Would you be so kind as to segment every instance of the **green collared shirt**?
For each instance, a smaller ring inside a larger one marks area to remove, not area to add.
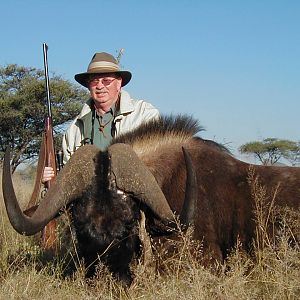
[[[84,134],[84,144],[93,144],[100,148],[103,151],[105,151],[111,142],[114,135],[114,117],[116,114],[116,109],[114,105],[109,111],[102,115],[98,115],[94,108],[95,107],[91,107],[91,111],[87,114],[82,117],[81,120],[83,122]]]

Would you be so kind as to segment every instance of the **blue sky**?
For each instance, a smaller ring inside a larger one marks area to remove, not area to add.
[[[201,136],[226,144],[240,159],[249,159],[239,155],[237,149],[244,143],[269,137],[300,140],[298,121],[300,106],[300,1],[284,0],[220,1],[214,0],[153,0],[149,1],[133,0],[90,0],[80,1],[54,0],[50,1],[36,0],[7,0],[0,3],[1,17],[0,22],[1,44],[0,66],[12,63],[43,69],[42,43],[46,42],[49,47],[48,58],[49,70],[74,82],[74,74],[85,71],[93,53],[105,51],[116,55],[119,48],[125,49],[121,62],[122,67],[133,72],[133,78],[126,88],[132,97],[145,99],[153,104],[164,114],[184,113],[194,115],[207,130]]]

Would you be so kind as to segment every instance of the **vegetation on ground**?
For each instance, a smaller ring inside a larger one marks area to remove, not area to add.
[[[226,261],[212,269],[207,269],[201,266],[201,260],[197,260],[193,254],[195,249],[201,254],[201,243],[196,242],[191,239],[191,230],[181,234],[180,240],[174,242],[179,250],[171,255],[167,255],[162,251],[158,249],[158,264],[145,267],[141,261],[137,261],[132,264],[132,269],[135,275],[134,283],[128,289],[115,281],[103,265],[99,264],[98,270],[95,278],[86,280],[84,276],[84,268],[76,253],[76,240],[70,233],[70,227],[67,219],[60,222],[60,253],[55,258],[43,252],[39,244],[39,236],[27,237],[17,234],[11,227],[7,218],[1,194],[0,245],[0,299],[148,299],[272,299],[300,299],[300,251],[297,239],[300,235],[300,212],[287,210],[277,211],[272,206],[266,207],[264,203],[265,191],[250,175],[249,182],[252,186],[253,195],[256,199],[257,209],[256,217],[258,222],[257,238],[253,246],[253,253],[245,253],[238,241],[236,247]],[[31,178],[20,176],[15,172],[14,181],[18,196],[24,207],[31,193],[32,183]],[[276,220],[281,225],[276,239],[271,239],[266,229],[268,223]]]

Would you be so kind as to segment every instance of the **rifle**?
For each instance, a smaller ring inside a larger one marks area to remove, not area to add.
[[[57,170],[57,168],[54,145],[53,133],[52,114],[51,110],[50,91],[49,79],[48,70],[48,64],[47,55],[48,47],[46,43],[43,43],[44,68],[45,74],[45,80],[47,100],[47,114],[45,118],[45,129],[42,144],[43,142],[42,148],[44,145],[45,161],[44,166],[52,167],[55,173],[55,177],[51,180],[45,183],[45,188],[48,190],[55,179]],[[45,227],[42,232],[42,245],[44,249],[48,249],[54,250],[56,246],[56,229],[57,227],[56,220],[51,220]]]
[[[33,214],[38,206],[39,198],[41,190],[41,182],[45,166],[49,166],[52,167],[55,173],[55,177],[52,180],[45,183],[45,189],[42,194],[42,197],[54,181],[56,176],[56,172],[62,169],[63,165],[63,156],[62,151],[58,151],[55,156],[53,133],[52,117],[50,95],[47,54],[48,46],[43,42],[44,67],[45,71],[45,77],[47,100],[47,113],[45,119],[45,125],[39,156],[37,170],[37,174],[34,187],[33,192],[25,210],[24,213],[30,216]],[[57,225],[55,220],[51,220],[45,227],[42,232],[42,245],[45,250],[55,251],[57,244],[56,235],[56,231]]]

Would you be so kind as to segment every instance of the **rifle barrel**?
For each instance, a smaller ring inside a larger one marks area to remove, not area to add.
[[[52,115],[51,110],[50,93],[49,77],[48,70],[48,60],[47,55],[48,47],[46,43],[43,43],[43,50],[44,62],[45,80],[46,85],[47,101],[48,115],[51,119]]]

